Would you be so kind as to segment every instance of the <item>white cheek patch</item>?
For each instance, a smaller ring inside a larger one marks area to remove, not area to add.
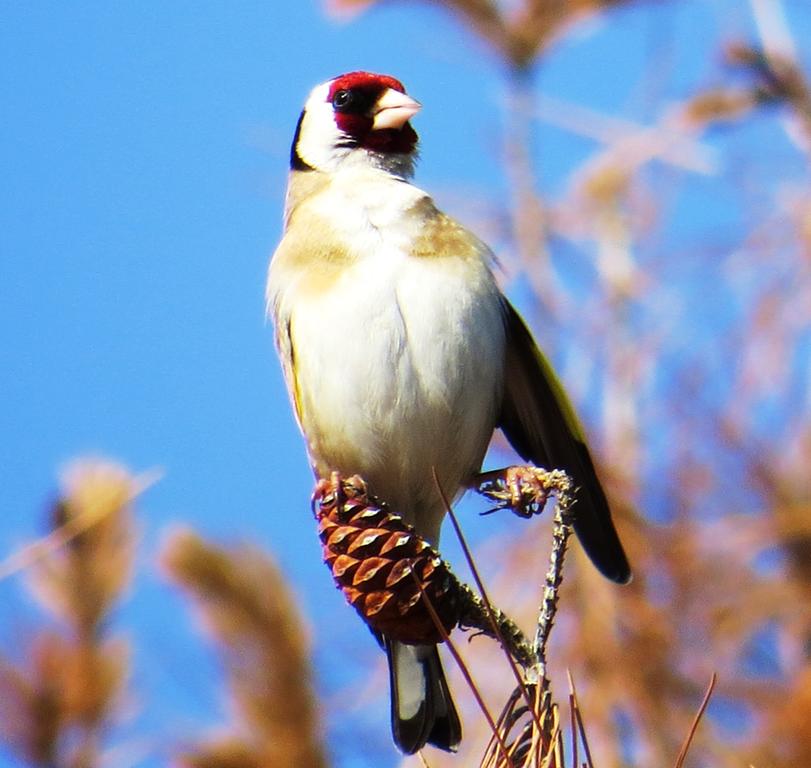
[[[336,125],[333,107],[328,100],[329,82],[315,87],[307,100],[297,146],[298,155],[308,166],[326,171],[331,170],[352,150],[340,147],[344,135]]]

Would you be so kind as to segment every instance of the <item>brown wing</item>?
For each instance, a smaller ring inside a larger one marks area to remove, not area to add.
[[[596,567],[608,578],[619,583],[627,583],[631,579],[630,567],[613,524],[607,500],[598,478],[578,419],[555,373],[538,348],[525,324],[514,308],[505,299],[503,303],[506,335],[505,388],[499,425],[516,452],[525,459],[546,468],[563,470],[572,478],[577,489],[574,528],[585,550]]]

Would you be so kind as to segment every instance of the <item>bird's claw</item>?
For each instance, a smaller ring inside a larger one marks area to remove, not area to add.
[[[494,475],[489,475],[478,486],[478,492],[495,502],[495,506],[482,514],[488,514],[508,508],[520,517],[527,519],[542,512],[549,497],[554,491],[554,487],[549,484],[549,472],[541,468],[530,466],[514,466]]]

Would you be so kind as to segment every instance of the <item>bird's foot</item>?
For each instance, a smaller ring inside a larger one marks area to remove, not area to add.
[[[512,466],[505,469],[480,474],[476,477],[474,486],[479,493],[495,502],[495,506],[482,514],[489,514],[504,509],[511,509],[518,517],[527,518],[540,514],[543,510],[549,497],[561,489],[557,473],[533,466]]]

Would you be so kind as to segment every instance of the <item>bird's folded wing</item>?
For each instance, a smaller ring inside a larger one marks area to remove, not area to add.
[[[514,308],[505,299],[503,306],[506,335],[506,349],[504,395],[499,425],[512,446],[523,459],[548,469],[561,469],[571,477],[577,490],[574,510],[574,527],[579,539],[590,558],[603,574],[614,581],[625,584],[630,578],[630,568],[612,521],[608,503],[598,478],[577,416],[549,362],[544,358],[523,321]]]

